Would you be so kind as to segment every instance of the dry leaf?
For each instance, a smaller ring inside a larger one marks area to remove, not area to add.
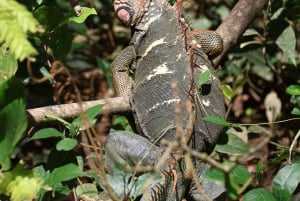
[[[281,101],[278,97],[277,93],[273,91],[271,91],[265,98],[264,103],[266,110],[266,116],[268,120],[269,123],[274,122],[281,112],[281,109],[282,105]]]

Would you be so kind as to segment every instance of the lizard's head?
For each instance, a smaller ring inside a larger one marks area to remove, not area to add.
[[[138,23],[141,19],[145,12],[147,12],[150,2],[150,0],[114,0],[113,4],[115,13],[119,19],[122,22],[132,26]]]

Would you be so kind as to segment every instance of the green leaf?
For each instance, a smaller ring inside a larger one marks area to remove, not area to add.
[[[279,170],[274,179],[272,185],[272,190],[275,197],[277,201],[283,201],[290,200],[291,197],[293,193],[297,187],[300,181],[300,163],[294,163],[290,165],[288,165]]]
[[[211,75],[211,71],[209,70],[207,70],[205,71],[198,76],[198,85],[201,86],[202,86],[202,85],[207,83]]]
[[[12,52],[16,59],[24,60],[28,56],[36,55],[37,51],[33,47],[27,39],[27,33],[28,31],[33,33],[37,32],[38,28],[38,24],[37,20],[33,17],[32,13],[27,10],[26,7],[16,1],[5,1],[1,0],[0,3],[0,43],[4,42],[5,44],[9,46]]]
[[[225,173],[220,170],[213,167],[209,168],[203,175],[203,180],[210,181],[216,181],[226,187],[227,191],[227,194],[233,199],[231,200],[236,200],[238,196],[238,192],[242,185],[247,182],[250,178],[251,175],[245,167],[241,165],[237,165],[230,171],[229,176],[229,180],[225,179]],[[221,165],[226,166],[230,164],[226,162],[225,162]]]
[[[56,187],[60,186],[60,183],[64,181],[66,181],[79,177],[83,176],[87,176],[87,174],[82,171],[78,166],[72,163],[69,163],[69,164],[56,168],[52,171],[49,177],[45,182],[47,184],[52,187]]]
[[[217,181],[223,184],[223,185],[225,184],[224,181],[224,172],[223,172],[220,170],[213,167],[209,168],[203,175],[203,179],[205,180],[212,181]],[[224,166],[228,165],[228,163],[224,163],[224,164],[221,165]]]
[[[129,132],[133,132],[133,130],[130,125],[126,117],[121,115],[122,116],[118,116],[113,122],[113,129],[118,130],[124,130]]]
[[[46,129],[42,129],[36,132],[30,139],[31,140],[39,139],[43,139],[53,137],[58,137],[62,138],[64,137],[63,133],[62,133],[56,129],[52,128],[44,128]]]
[[[244,38],[246,36],[260,36],[260,33],[256,30],[252,28],[248,28],[243,34]]]
[[[277,39],[275,42],[282,51],[284,56],[289,59],[291,60],[292,64],[296,66],[296,57],[295,53],[296,43],[296,38],[295,33],[292,27],[290,25],[286,27],[281,34]]]
[[[281,8],[277,9],[273,15],[272,15],[270,19],[273,20],[279,19],[283,12],[284,12],[284,8]]]
[[[61,140],[56,144],[56,149],[59,151],[68,151],[73,149],[78,143],[76,139],[69,138],[65,138]]]
[[[237,127],[240,125],[236,124],[235,124],[228,122],[223,118],[218,116],[212,115],[208,115],[204,117],[203,120],[206,121],[214,123],[220,125],[229,127],[233,126],[231,127]]]
[[[282,152],[277,154],[275,158],[270,159],[268,162],[268,166],[274,166],[279,164],[283,162],[281,161],[286,161],[286,160],[289,156],[289,150],[290,149],[286,148],[282,150],[284,151]]]
[[[13,101],[19,99],[23,99],[25,95],[24,91],[24,87],[23,83],[19,80],[13,77],[12,78],[8,80],[1,85],[0,86],[0,110],[4,107],[6,106]]]
[[[291,85],[287,87],[286,92],[291,95],[300,95],[300,85]]]
[[[4,45],[0,46],[0,84],[0,85],[5,81],[12,77],[15,73],[17,70],[18,65],[14,55],[11,52],[8,47],[9,46]]]
[[[2,173],[0,183],[0,191],[4,194],[8,194],[13,201],[33,200],[33,199],[38,197],[38,193],[41,189],[42,187],[43,181],[42,177],[36,176],[33,172],[32,170],[26,170],[22,161],[14,168],[14,169],[8,172],[6,172]]]
[[[76,157],[79,154],[74,151],[75,150],[65,151],[59,151],[54,147],[53,147],[48,156],[45,166],[46,169],[51,171],[58,167],[73,163],[74,164],[78,164]]]
[[[262,178],[264,166],[263,166],[261,161],[258,161],[256,165],[256,173],[255,177],[256,175],[256,180],[257,182],[261,182],[261,178]]]
[[[272,81],[274,76],[271,69],[269,65],[266,64],[265,55],[261,48],[257,48],[259,49],[255,49],[244,52],[246,53],[239,54],[237,55],[247,58],[248,62],[249,62],[254,65],[252,66],[251,67],[251,72],[256,75],[267,81]],[[235,82],[234,82],[233,90],[236,92],[237,92],[238,88],[245,84],[247,81],[247,77],[243,75],[239,75]],[[236,83],[237,81],[237,84],[234,84]]]
[[[64,59],[71,49],[72,43],[74,36],[69,30],[67,24],[63,25],[64,26],[59,27],[54,31],[50,33],[48,44],[49,46],[53,51],[54,56],[60,59]]]
[[[96,56],[96,58],[97,66],[104,72],[107,83],[109,88],[112,89],[113,89],[113,85],[110,73],[110,63],[104,59]]]
[[[100,113],[104,106],[104,104],[100,104],[87,109],[85,112],[86,117],[85,117],[82,115],[73,120],[73,122],[71,124],[76,128],[84,127],[82,128],[90,127],[92,125],[93,121],[99,114]]]
[[[241,188],[243,184],[245,184],[250,177],[250,173],[248,171],[245,167],[241,165],[238,165],[232,169],[229,175],[229,186],[227,186],[228,190],[228,193],[232,200],[237,200],[238,196],[238,193]]]
[[[271,192],[264,188],[255,188],[257,189],[253,189],[246,193],[244,198],[243,201],[276,201],[276,199],[274,197]]]
[[[237,165],[234,169],[233,167],[232,173],[231,171],[230,177],[232,180],[238,184],[243,184],[241,185],[245,184],[250,177],[251,176],[249,172],[245,167],[241,165]]]
[[[2,170],[6,170],[10,168],[10,158],[17,144],[21,138],[27,126],[27,119],[25,113],[25,104],[23,96],[24,96],[24,87],[20,81],[14,78],[12,78],[0,85],[0,120],[1,124],[0,129],[0,165],[2,166]]]
[[[72,124],[68,122],[61,118],[57,116],[51,115],[46,115],[45,114],[44,119],[52,119],[57,121],[63,124],[66,128],[70,129],[71,125]]]
[[[229,133],[227,133],[228,138],[228,142],[225,144],[217,144],[214,150],[218,152],[223,153],[237,155],[242,155],[248,152],[249,150],[249,145],[245,143],[242,139],[233,134]]]
[[[95,9],[94,8],[82,7],[82,14],[79,16],[75,16],[75,15],[69,18],[69,21],[72,21],[78,23],[82,23],[86,20],[88,16],[93,15],[97,15],[97,13]]]
[[[46,30],[44,34],[48,34],[49,32],[53,32],[54,29],[61,25],[66,24],[65,16],[64,16],[63,12],[58,12],[59,8],[52,6],[40,5],[42,6],[37,7],[34,12],[34,15],[38,21],[42,24],[45,29]]]
[[[291,113],[291,114],[296,115],[300,115],[300,109],[298,108],[293,108],[292,112]]]
[[[98,192],[97,188],[95,184],[87,183],[83,183],[85,184],[82,184],[76,187],[75,192],[76,190],[76,195],[80,196],[83,195],[88,196],[90,198],[96,198],[94,199],[98,198]]]
[[[225,97],[230,101],[231,101],[232,97],[233,99],[234,93],[232,89],[229,85],[225,84],[227,85],[222,85],[222,90]]]
[[[129,191],[129,186],[130,178],[132,177],[132,173],[129,173],[122,171],[121,167],[119,165],[115,165],[113,171],[113,175],[106,175],[108,183],[112,188],[113,189],[115,194],[120,198],[125,194],[127,194]],[[102,188],[104,188],[101,183],[99,183]]]

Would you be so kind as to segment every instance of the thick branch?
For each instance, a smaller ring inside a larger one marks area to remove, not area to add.
[[[224,55],[227,53],[228,49],[236,43],[238,39],[243,33],[252,21],[256,15],[257,14],[262,11],[263,7],[265,6],[268,1],[269,0],[239,0],[238,2],[227,17],[218,28],[217,30],[216,30],[223,39],[223,53],[217,57],[214,61],[216,65],[220,62]]]
[[[75,118],[79,116],[81,112],[93,106],[101,104],[105,104],[105,105],[101,113],[102,114],[108,113],[112,114],[129,112],[130,110],[129,97],[117,97],[115,98],[111,98],[100,100],[91,101],[87,101],[82,103],[77,103],[57,105],[42,107],[41,108],[29,109],[27,111],[28,118],[31,125],[39,124],[48,122],[53,120],[43,118],[47,115],[51,115],[59,117],[65,119],[70,119]]]

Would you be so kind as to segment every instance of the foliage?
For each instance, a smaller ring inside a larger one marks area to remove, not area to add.
[[[23,84],[16,78],[12,78],[1,84],[0,89],[0,119],[2,124],[1,129],[1,134],[0,149],[2,150],[0,156],[0,163],[3,170],[8,170],[11,166],[10,157],[13,153],[15,147],[21,138],[23,133],[27,127],[27,123],[25,113],[24,90]]]
[[[15,201],[30,200],[31,200],[38,197],[38,193],[42,187],[43,183],[43,179],[35,174],[32,170],[25,170],[23,162],[20,162],[17,166],[12,169],[12,171],[6,172],[1,176],[0,181],[0,192],[11,196],[11,200]]]
[[[8,1],[0,0],[0,117],[2,125],[0,129],[0,193],[9,197],[13,201],[34,199],[43,200],[58,199],[73,194],[79,197],[98,199],[101,194],[110,190],[119,197],[134,199],[141,195],[149,177],[159,180],[160,175],[149,173],[138,175],[133,172],[123,172],[120,167],[113,176],[105,174],[102,164],[102,150],[97,143],[99,135],[93,129],[103,105],[92,107],[73,120],[67,120],[49,115],[44,117],[56,122],[55,126],[44,126],[32,132],[25,111],[47,96],[52,100],[45,104],[78,101],[93,99],[100,93],[102,98],[109,96],[112,86],[109,69],[111,61],[119,50],[128,44],[131,32],[113,17],[111,0],[80,1],[82,5],[87,5],[94,8],[83,7],[83,14],[77,17],[68,3],[62,0],[51,1],[45,0],[27,1],[23,4],[13,0]],[[212,166],[199,180],[216,181],[227,189],[225,197],[229,200],[268,200],[273,201],[290,200],[299,194],[300,168],[299,161],[299,143],[300,129],[295,120],[299,120],[300,115],[299,54],[299,37],[300,30],[297,24],[300,20],[298,0],[279,0],[270,2],[270,6],[262,11],[222,62],[217,74],[221,77],[223,91],[226,101],[228,116],[226,120],[216,116],[206,116],[202,120],[226,126],[225,132],[211,156],[205,158]],[[185,3],[183,13],[195,29],[214,29],[224,20],[236,1],[231,0],[225,1],[218,0],[210,1],[195,0],[193,4]],[[132,130],[124,116],[115,117],[112,125],[114,129]],[[281,104],[278,114],[268,118],[266,113],[269,108],[272,115],[278,109],[273,100],[265,101],[270,93],[275,93]],[[199,76],[197,83],[200,87],[208,81],[211,75],[209,70]],[[88,81],[83,78],[94,69],[101,72]],[[96,134],[89,145],[82,141],[84,137],[90,138],[89,132]],[[33,58],[30,65],[22,61],[29,57]],[[42,147],[41,155],[33,150],[39,148],[39,143]],[[90,164],[86,158],[96,160],[94,165]],[[95,85],[97,78],[101,80],[100,87]],[[93,147],[90,151],[86,151],[85,147]],[[51,88],[35,89],[46,86]],[[100,90],[105,87],[105,92]]]
[[[4,42],[5,45],[10,47],[12,52],[15,56],[16,59],[24,60],[27,56],[33,56],[37,54],[36,50],[27,39],[27,32],[34,33],[38,31],[38,21],[33,17],[32,13],[27,10],[23,5],[19,3],[14,0],[10,1],[2,0],[0,2],[0,26],[2,27],[0,33],[0,44]]]

